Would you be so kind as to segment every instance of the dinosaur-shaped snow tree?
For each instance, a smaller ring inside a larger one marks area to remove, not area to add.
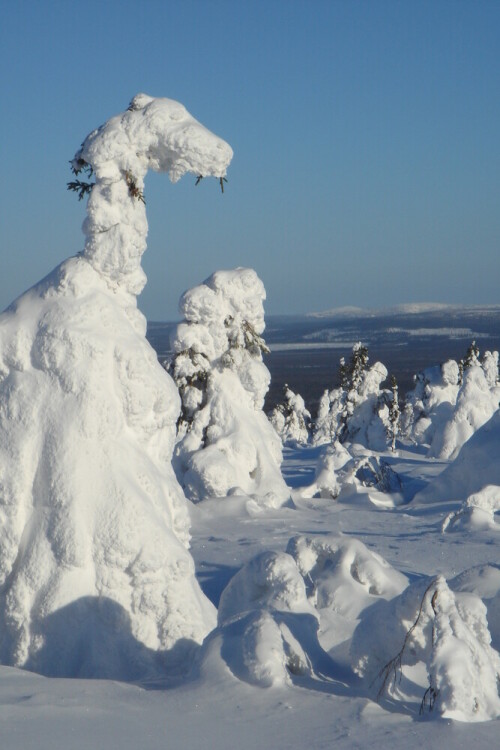
[[[145,338],[146,320],[137,307],[136,297],[146,282],[140,259],[146,247],[147,221],[143,198],[144,178],[149,169],[168,173],[173,183],[186,173],[223,179],[232,156],[232,148],[195,120],[179,102],[138,94],[124,113],[112,118],[86,138],[72,163],[75,174],[92,173],[95,183],[79,182],[81,195],[89,193],[83,253],[64,262],[38,284],[20,297],[0,317],[0,662],[50,674],[96,676],[130,679],[186,667],[191,653],[215,624],[215,610],[197,584],[189,546],[189,518],[186,499],[174,476],[171,460],[180,405],[177,389]]]

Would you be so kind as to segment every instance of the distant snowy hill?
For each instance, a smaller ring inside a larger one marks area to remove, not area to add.
[[[348,357],[353,345],[359,340],[368,346],[371,361],[380,360],[397,379],[402,396],[413,387],[413,376],[423,368],[452,359],[460,360],[473,338],[477,341],[480,350],[500,350],[500,305],[459,306],[436,303],[416,303],[376,310],[365,310],[355,307],[347,307],[304,315],[266,316],[266,329],[264,335],[271,352],[264,360],[272,375],[270,389],[266,401],[266,410],[271,410],[280,400],[285,383],[303,396],[309,409],[314,410],[324,389],[338,385],[339,357]],[[169,335],[174,323],[150,322],[148,326],[148,338],[156,350],[160,359],[165,359],[170,353]]]

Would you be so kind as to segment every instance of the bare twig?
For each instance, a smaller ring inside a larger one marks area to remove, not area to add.
[[[379,700],[386,688],[391,675],[393,674],[394,686],[398,680],[398,671],[399,673],[399,682],[401,682],[402,674],[402,661],[407,644],[413,632],[419,623],[423,610],[424,603],[427,595],[432,587],[436,585],[436,579],[433,579],[428,586],[423,594],[418,613],[416,619],[413,624],[407,632],[405,636],[403,644],[398,654],[385,665],[379,672],[372,684],[378,679],[382,678],[382,683],[377,695],[377,700]],[[436,613],[435,605],[437,596],[437,588],[431,598],[431,603],[434,613]],[[424,699],[429,691],[434,689],[430,687],[426,692]],[[432,697],[429,694],[429,703]],[[432,701],[433,706],[435,697]]]

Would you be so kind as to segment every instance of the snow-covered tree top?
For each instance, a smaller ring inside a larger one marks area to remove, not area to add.
[[[126,111],[109,119],[106,123],[89,134],[75,156],[76,166],[80,158],[91,165],[98,179],[113,179],[128,170],[137,178],[143,178],[148,169],[168,173],[172,182],[177,182],[187,171],[202,176],[224,177],[233,154],[229,145],[194,119],[182,104],[168,98],[156,98],[140,93],[134,97]]]
[[[139,263],[146,246],[147,224],[143,197],[144,177],[149,169],[168,173],[173,183],[189,171],[198,177],[213,176],[223,179],[233,154],[229,145],[207,129],[190,115],[182,104],[166,98],[155,98],[139,93],[125,112],[111,118],[102,126],[88,135],[72,162],[74,173],[91,169],[96,179],[89,196],[87,215],[83,228],[86,238],[83,256],[103,275],[113,288],[119,287],[133,294],[138,294],[143,289],[146,279]]]
[[[251,348],[253,343],[258,344],[265,327],[263,303],[266,297],[264,285],[254,270],[247,268],[217,271],[201,284],[187,291],[182,295],[179,305],[179,310],[185,321],[178,326],[172,344],[176,352],[191,349],[204,354],[212,361],[224,354],[232,346]],[[260,357],[260,350],[255,352]]]

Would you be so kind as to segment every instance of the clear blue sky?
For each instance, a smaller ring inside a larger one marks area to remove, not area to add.
[[[150,280],[138,303],[150,320],[175,319],[179,295],[220,267],[253,266],[266,284],[268,313],[307,312],[345,305],[380,306],[413,301],[500,303],[498,287],[500,266],[500,2],[493,0],[141,0],[58,1],[18,0],[3,3],[0,24],[1,157],[0,202],[0,308],[4,308],[13,298],[83,246],[84,203],[66,191],[70,159],[87,133],[124,108],[136,92],[179,99],[198,119],[232,145],[235,155],[223,197],[214,180],[196,186],[190,176],[173,186],[165,175],[150,175],[145,185],[150,231],[144,266]]]

